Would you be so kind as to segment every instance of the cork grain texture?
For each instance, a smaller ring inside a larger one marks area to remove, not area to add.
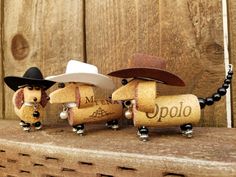
[[[82,108],[80,108],[74,107],[69,110],[69,114],[68,121],[71,126],[75,126],[81,124],[92,123],[108,121],[117,119],[121,119],[123,116],[123,107],[121,103],[117,101],[105,100],[94,100],[94,102],[90,103],[93,105]]]
[[[113,131],[102,126],[86,126],[87,135],[82,137],[74,134],[69,126],[47,126],[44,130],[35,132],[28,133],[21,131],[17,121],[8,121],[2,120],[0,123],[0,152],[1,156],[0,163],[0,174],[16,176],[79,176],[100,176],[104,175],[117,176],[150,176],[161,177],[176,174],[181,176],[202,177],[206,176],[215,177],[236,177],[236,129],[216,128],[194,128],[194,136],[191,140],[181,136],[178,130],[174,128],[162,129],[150,129],[151,135],[150,141],[146,142],[139,141],[136,135],[136,129],[132,127],[122,129],[118,131]]]
[[[201,111],[197,97],[193,95],[187,94],[188,95],[183,94],[185,95],[167,96],[158,96],[155,100],[155,109],[153,113],[147,112],[142,112],[136,109],[136,106],[133,107],[133,117],[134,125],[137,127],[143,126],[160,127],[165,127],[178,126],[187,124],[191,123],[192,125],[196,125],[199,121],[200,119]]]

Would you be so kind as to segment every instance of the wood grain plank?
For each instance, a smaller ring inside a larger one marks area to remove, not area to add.
[[[229,0],[228,3],[228,10],[229,34],[229,44],[230,64],[231,62],[234,66],[234,71],[235,73],[236,59],[236,1],[232,0]],[[232,92],[232,107],[233,113],[234,127],[236,127],[236,86],[236,81],[235,74],[232,81],[232,88],[231,86]]]
[[[1,82],[0,87],[0,119],[3,119],[4,117],[3,107],[4,103],[4,94],[3,81],[4,83],[3,78],[3,56],[2,51],[3,53],[2,46],[2,35],[3,31],[2,26],[3,28],[2,15],[3,5],[2,0],[0,0],[0,84]]]
[[[2,120],[0,126],[0,156],[1,154],[0,164],[7,168],[0,168],[0,172],[4,172],[16,176],[26,176],[23,174],[19,174],[20,169],[32,172],[28,176],[44,176],[71,176],[75,177],[80,176],[101,176],[97,174],[105,174],[102,176],[135,177],[160,177],[167,176],[178,177],[182,176],[193,177],[235,177],[236,171],[236,129],[218,128],[194,128],[194,138],[189,139],[180,135],[178,128],[150,129],[150,141],[144,142],[139,141],[136,135],[136,128],[132,127],[128,127],[116,132],[105,129],[103,125],[95,126],[93,125],[86,127],[87,137],[79,137],[74,135],[69,127],[55,125],[46,127],[44,131],[39,131],[32,133],[26,133],[17,128],[16,121],[9,121]],[[70,175],[65,174],[62,169],[73,169]],[[23,156],[19,154],[27,154],[27,156]],[[35,165],[33,164],[41,164],[42,166]],[[15,163],[11,162],[15,159]]]
[[[44,76],[53,75],[65,72],[65,68],[68,60],[72,58],[76,58],[83,61],[84,52],[83,37],[83,0],[78,0],[67,1],[59,0],[47,1],[31,0],[33,1],[16,0],[8,1],[6,0],[4,6],[4,11],[5,15],[4,28],[5,32],[4,37],[4,49],[5,53],[4,70],[6,76],[11,75],[21,76],[28,67],[35,66],[40,67],[44,75]],[[5,115],[7,119],[17,119],[12,106],[11,99],[13,92],[5,86],[6,113]],[[58,105],[47,105],[47,120],[44,122],[53,122],[58,121]],[[49,92],[56,88],[55,86],[47,92]],[[11,50],[13,43],[14,45],[14,51]],[[15,37],[16,41],[11,40]]]
[[[98,66],[101,72],[105,74],[109,72],[120,68],[127,67],[130,57],[136,52],[140,52],[158,56],[165,58],[168,64],[168,70],[178,75],[185,80],[187,86],[185,88],[173,87],[162,85],[158,87],[160,94],[164,95],[184,93],[193,93],[200,97],[204,97],[211,96],[221,85],[224,79],[223,40],[222,14],[221,5],[221,1],[207,0],[200,1],[196,0],[186,0],[182,1],[176,0],[147,0],[143,1],[137,0],[133,1],[117,0],[112,1],[106,0],[102,1],[94,0],[90,0],[86,2],[86,39],[87,61]],[[206,108],[203,112],[200,125],[205,126],[226,126],[225,98],[213,106]],[[113,78],[118,88],[120,79]]]
[[[95,0],[86,1],[85,9],[86,15],[86,40],[87,58],[87,62],[97,65],[101,73],[106,74],[111,71],[127,66],[129,60],[135,52],[140,52],[158,55],[160,46],[159,43],[159,12],[158,8],[159,0],[153,0],[152,1],[146,0],[141,1],[135,0],[136,1],[127,0],[113,0],[115,1],[105,0],[101,1]],[[120,86],[120,79],[112,78],[116,84],[117,87]],[[100,91],[100,98],[105,96]]]
[[[85,8],[86,17],[85,21],[86,27],[86,40],[87,62],[98,66],[101,73],[106,74],[111,71],[121,68],[126,67],[133,54],[137,52],[147,53],[155,55],[159,55],[159,12],[158,8],[159,0],[152,1],[146,0],[141,1],[121,0],[113,0],[115,1],[105,0],[101,1],[95,0],[86,1]],[[112,93],[101,89],[97,89],[95,94],[97,98],[109,97]],[[121,86],[119,78],[112,78],[117,87]],[[120,124],[131,124],[131,120],[122,119]]]
[[[162,56],[168,59],[168,69],[178,74],[185,80],[187,86],[182,90],[181,88],[180,92],[187,93],[192,93],[200,97],[206,97],[210,96],[222,85],[224,78],[224,62],[223,39],[222,8],[221,1],[208,0],[198,1],[199,0],[187,1],[170,0],[166,1],[161,1],[160,7],[162,35],[161,33],[161,55]],[[202,113],[202,117],[200,125],[205,126],[226,126],[226,111],[225,98],[210,107],[206,107]],[[176,88],[165,88],[168,94],[174,92]]]

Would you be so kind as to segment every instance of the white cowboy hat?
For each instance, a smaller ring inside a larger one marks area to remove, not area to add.
[[[75,60],[70,60],[67,65],[66,70],[67,71],[63,74],[52,76],[45,77],[47,78],[45,79],[50,80],[56,82],[61,82],[65,83],[70,82],[78,82],[95,85],[95,86],[106,89],[114,89],[114,84],[112,80],[108,77],[104,75],[98,73],[98,69],[96,66],[82,62]]]

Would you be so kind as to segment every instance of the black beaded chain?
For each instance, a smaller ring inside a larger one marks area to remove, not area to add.
[[[40,112],[39,114],[38,107],[37,98],[35,98],[33,99],[34,103],[34,107],[33,105],[34,110],[33,115],[34,118],[37,119],[40,117]]]
[[[223,95],[224,96],[226,94],[227,90],[229,87],[230,86],[233,75],[233,66],[231,65],[229,65],[229,70],[222,86],[223,87],[220,87],[217,91],[217,93],[215,93],[211,96],[213,97],[208,97],[204,99],[205,98],[198,98],[201,109],[202,109],[207,105],[209,106],[214,104],[214,102],[219,101]]]

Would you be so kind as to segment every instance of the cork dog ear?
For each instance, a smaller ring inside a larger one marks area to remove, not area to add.
[[[24,91],[22,87],[21,89],[19,89],[14,93],[13,98],[13,102],[14,106],[16,106],[19,110],[21,108],[24,102]]]
[[[137,105],[136,109],[143,112],[153,113],[155,109],[155,100],[157,95],[156,90],[156,81],[139,81],[139,82],[135,90],[135,95],[136,107]]]
[[[80,107],[80,91],[79,87],[76,87],[75,90],[75,101],[78,108]]]
[[[48,102],[49,98],[46,92],[44,92],[46,91],[42,89],[41,92],[41,98],[40,105],[41,103],[42,107],[45,107]]]

